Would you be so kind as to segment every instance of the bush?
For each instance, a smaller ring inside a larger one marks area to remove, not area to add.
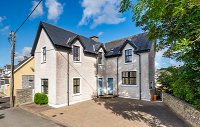
[[[34,97],[34,103],[42,105],[48,104],[48,98],[46,94],[42,93],[36,93]]]

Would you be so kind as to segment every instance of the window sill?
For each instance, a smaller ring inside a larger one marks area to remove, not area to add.
[[[125,65],[132,64],[134,63],[132,62],[127,62],[129,63],[124,63]]]
[[[80,93],[76,93],[78,94],[74,94],[71,96],[80,96],[82,94]]]
[[[75,63],[81,63],[81,61],[72,61]]]
[[[41,62],[41,64],[45,64],[47,62],[45,61],[43,62]]]

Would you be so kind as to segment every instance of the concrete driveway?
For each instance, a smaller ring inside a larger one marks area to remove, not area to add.
[[[46,119],[44,119],[38,116],[31,113],[30,113],[18,108],[9,108],[11,109],[0,110],[0,127],[60,127],[62,126],[58,125],[51,121]]]
[[[187,127],[187,125],[180,119],[167,107],[161,102],[151,102],[143,101],[128,99],[116,98],[112,98],[114,99],[100,99],[82,102],[77,104],[72,105],[68,107],[64,107],[56,109],[52,109],[47,111],[42,112],[42,114],[50,118],[55,121],[62,123],[62,124],[74,127]]]

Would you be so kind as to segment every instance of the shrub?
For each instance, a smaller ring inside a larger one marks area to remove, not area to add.
[[[42,93],[36,93],[34,97],[34,103],[42,105],[48,104],[48,98],[46,94]]]

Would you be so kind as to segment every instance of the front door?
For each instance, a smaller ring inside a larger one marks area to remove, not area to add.
[[[98,95],[101,96],[103,95],[103,79],[102,78],[98,78]]]
[[[107,92],[109,95],[113,95],[114,91],[113,90],[113,78],[108,78],[108,83],[106,84],[108,84],[107,88]]]

